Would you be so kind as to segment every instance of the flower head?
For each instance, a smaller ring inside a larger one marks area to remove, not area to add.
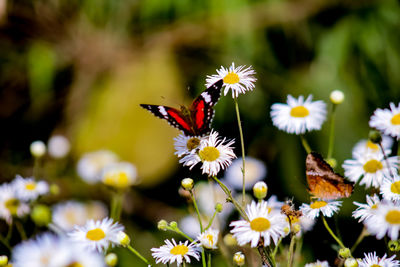
[[[197,261],[200,259],[198,247],[197,243],[192,243],[188,244],[189,241],[182,242],[180,241],[178,245],[173,238],[172,242],[168,240],[165,240],[165,244],[159,248],[151,248],[152,253],[153,251],[152,256],[156,259],[156,263],[162,262],[164,264],[168,263],[171,264],[176,262],[178,267],[182,264],[183,261],[190,263],[191,261],[190,257],[194,257]]]
[[[376,236],[379,240],[387,234],[393,240],[398,239],[400,227],[400,207],[390,202],[383,201],[379,204],[375,213],[367,219],[364,222],[368,230],[371,234]]]
[[[382,152],[378,144],[376,144],[371,141],[366,139],[363,139],[356,143],[356,144],[353,148],[352,152],[353,158],[357,157],[359,155],[368,154],[366,153],[378,154],[382,154]],[[385,152],[388,156],[391,152],[391,148],[393,143],[393,139],[391,137],[387,136],[382,136],[382,145],[385,150]]]
[[[327,261],[321,261],[317,260],[317,261],[313,263],[309,263],[304,266],[306,267],[329,267],[329,265]]]
[[[218,240],[219,230],[210,228],[197,236],[197,240],[199,241],[202,246],[208,249],[217,249],[217,244]]]
[[[19,199],[15,187],[11,184],[2,184],[0,187],[0,218],[4,219],[8,224],[11,224],[13,216],[21,217],[29,213],[30,210],[29,205]]]
[[[74,230],[68,233],[69,238],[77,244],[91,251],[103,252],[111,245],[117,244],[118,246],[120,243],[119,236],[119,232],[124,230],[124,227],[118,223],[114,223],[111,218],[104,218],[106,219],[96,221],[92,220],[87,221],[84,226],[75,226]]]
[[[271,243],[271,238],[276,245],[279,238],[285,235],[284,228],[287,227],[286,216],[282,215],[279,211],[269,211],[268,204],[267,202],[263,201],[257,203],[253,201],[250,205],[247,205],[246,211],[249,221],[244,220],[234,221],[229,224],[234,228],[230,231],[237,240],[239,245],[243,245],[250,242],[251,247],[256,247],[262,237],[264,241],[264,246],[269,246]]]
[[[77,165],[77,171],[79,175],[82,179],[88,183],[92,184],[100,181],[101,177],[101,172],[103,168],[107,165],[111,163],[116,163],[118,159],[117,155],[110,151],[105,150],[96,151],[84,154],[80,159]]]
[[[187,136],[183,134],[180,134],[180,135],[174,138],[175,143],[174,144],[175,150],[176,150],[174,154],[178,156],[179,157],[192,154],[196,152],[201,142],[204,138],[204,137],[191,136]]]
[[[371,253],[367,253],[369,254],[364,253],[364,258],[358,261],[359,265],[359,267],[376,267],[380,266],[385,267],[390,267],[399,266],[400,262],[398,260],[394,260],[395,256],[394,254],[391,258],[390,256],[388,259],[386,254],[381,258],[376,255],[376,252]]]
[[[224,94],[226,96],[230,88],[232,92],[232,97],[234,98],[238,97],[239,94],[243,94],[247,91],[253,90],[255,87],[254,83],[256,80],[255,76],[254,78],[255,72],[250,65],[250,67],[243,66],[235,67],[234,62],[230,67],[225,69],[222,65],[221,69],[217,70],[218,75],[212,75],[207,76],[206,83],[206,87],[209,87],[221,79],[223,79],[223,86],[225,87]]]
[[[301,96],[297,99],[288,94],[287,100],[287,104],[276,103],[271,106],[271,116],[274,127],[275,126],[279,129],[287,132],[288,133],[303,134],[307,131],[317,130],[321,129],[322,124],[326,118],[326,104],[322,101],[312,101],[312,95],[309,96],[304,100],[303,96]]]
[[[321,212],[325,217],[331,217],[334,213],[338,211],[342,203],[341,201],[330,201],[330,202],[319,200],[317,200],[309,204],[307,204],[303,203],[300,208],[304,215],[312,219],[317,218]]]
[[[113,163],[109,164],[103,168],[101,176],[102,182],[107,185],[115,188],[122,189],[129,187],[137,182],[137,172],[136,168],[133,164],[126,162],[119,162],[117,163]]]
[[[14,186],[17,194],[18,198],[24,201],[35,200],[40,196],[48,193],[49,191],[49,187],[46,181],[35,181],[33,177],[28,178],[24,178],[18,175],[17,175],[15,179],[12,182],[12,186]]]
[[[265,177],[267,173],[267,169],[265,163],[258,159],[246,155],[245,160],[245,188],[249,189],[257,182],[261,180]],[[225,173],[225,180],[227,184],[231,186],[235,189],[242,189],[243,183],[243,175],[242,171],[243,165],[243,160],[241,156],[240,158],[233,160],[232,164],[228,167]]]
[[[45,155],[46,151],[46,146],[43,141],[38,140],[31,143],[30,147],[30,151],[33,156],[37,158],[39,158]]]
[[[361,222],[369,218],[374,215],[377,209],[380,202],[381,202],[379,198],[375,193],[372,197],[368,195],[366,197],[367,204],[363,204],[358,202],[353,202],[354,204],[358,206],[358,207],[354,212],[353,210],[352,216],[355,218],[359,218],[359,222]]]
[[[62,158],[64,157],[69,153],[70,149],[70,144],[69,140],[65,137],[61,135],[54,135],[49,139],[48,144],[48,154],[54,158]]]
[[[384,179],[380,188],[380,192],[384,199],[393,201],[398,202],[400,202],[400,176],[396,174],[393,178],[386,178]]]
[[[399,140],[400,136],[400,102],[397,108],[394,103],[390,103],[390,109],[382,109],[378,108],[371,117],[369,123],[370,127],[375,128],[380,131],[387,135],[389,135]]]

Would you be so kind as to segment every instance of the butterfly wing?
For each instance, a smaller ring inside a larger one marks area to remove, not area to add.
[[[346,181],[343,176],[334,172],[330,165],[325,161],[323,159],[321,155],[315,152],[311,152],[307,157],[306,162],[306,172],[307,180],[309,187],[309,192],[314,196],[322,199],[329,200],[348,197],[352,194],[354,185],[354,183]]]
[[[221,79],[209,87],[196,98],[193,102],[189,108],[191,115],[193,130],[196,135],[202,135],[209,132],[211,123],[214,116],[214,111],[213,107],[218,101],[221,95],[221,89],[223,84],[223,80]]]
[[[187,135],[194,135],[192,127],[190,122],[187,118],[187,116],[184,116],[181,111],[171,107],[159,105],[140,104],[140,106],[149,111],[159,118],[164,119],[172,126],[181,130]]]

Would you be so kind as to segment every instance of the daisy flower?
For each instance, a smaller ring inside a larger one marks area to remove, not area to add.
[[[68,233],[69,238],[76,243],[89,250],[94,251],[102,252],[106,250],[110,245],[119,244],[118,233],[124,230],[124,227],[118,223],[113,223],[113,220],[110,218],[104,218],[106,219],[96,221],[92,220],[87,221],[84,226],[75,226],[74,230]]]
[[[101,179],[104,184],[118,189],[123,189],[133,185],[137,182],[137,172],[136,168],[133,164],[126,162],[120,162],[114,163],[109,164],[102,169]]]
[[[61,135],[53,135],[48,141],[48,152],[51,157],[58,159],[63,158],[69,153],[70,149],[70,144],[69,140],[65,137]]]
[[[219,230],[210,228],[199,235],[198,235],[197,239],[203,247],[207,248],[208,249],[217,249],[217,245],[216,247],[218,240]]]
[[[354,212],[353,210],[352,216],[355,218],[359,218],[359,222],[365,221],[367,219],[374,215],[376,211],[378,206],[381,201],[378,196],[375,193],[372,197],[368,195],[366,197],[367,204],[365,204],[357,202],[353,202],[354,204],[358,206],[358,207]]]
[[[187,155],[180,160],[179,162],[186,166],[190,166],[191,170],[197,163],[202,162],[202,173],[206,173],[211,176],[217,175],[220,170],[226,168],[232,163],[232,159],[237,158],[233,151],[232,145],[234,144],[234,140],[230,140],[225,143],[226,138],[221,139],[216,131],[212,131],[209,136],[200,143],[198,154],[193,154]]]
[[[75,246],[67,240],[54,235],[52,234],[46,233],[34,239],[26,241],[16,246],[13,250],[13,267],[44,267],[67,266],[92,267],[94,266],[105,267],[104,258],[99,254],[85,251],[80,248]]]
[[[342,203],[342,201],[332,201],[328,202],[320,200],[318,200],[308,204],[303,203],[300,207],[300,209],[303,213],[303,215],[313,219],[317,218],[321,212],[325,217],[331,217],[334,213],[338,211]]]
[[[353,158],[357,156],[355,155],[360,155],[368,153],[378,153],[378,154],[382,153],[380,148],[379,145],[374,143],[367,139],[363,139],[356,143],[356,144],[353,148],[352,152]],[[391,137],[387,136],[383,135],[385,136],[382,136],[382,146],[384,149],[386,154],[389,155],[391,152],[391,148],[393,143],[393,139]]]
[[[390,109],[377,109],[371,117],[369,123],[370,127],[375,128],[380,131],[387,135],[389,135],[399,140],[400,136],[400,102],[397,108],[394,103],[390,103]]]
[[[317,130],[321,129],[322,124],[326,118],[326,104],[322,101],[316,101],[312,102],[312,95],[308,96],[304,101],[304,96],[300,96],[297,100],[289,94],[287,97],[287,104],[276,103],[271,106],[271,116],[274,127],[275,126],[279,129],[287,132],[288,133],[303,134],[307,131]]]
[[[398,239],[400,227],[400,207],[390,202],[381,202],[378,207],[374,215],[365,220],[365,224],[368,230],[372,235],[376,235],[376,239],[380,239],[386,235],[386,232],[392,241]]]
[[[394,254],[393,256],[389,258],[388,259],[386,254],[381,258],[380,258],[376,255],[376,251],[372,253],[367,253],[369,254],[364,253],[364,258],[359,260],[358,261],[359,267],[376,267],[380,266],[385,267],[390,267],[399,266],[400,262],[398,260],[394,260],[395,256]]]
[[[304,266],[306,267],[329,267],[329,263],[326,261],[321,261],[317,260],[317,261],[313,263],[309,263]]]
[[[165,240],[165,244],[159,248],[151,248],[152,253],[153,251],[152,256],[156,259],[156,263],[162,262],[164,264],[168,263],[171,264],[176,262],[178,267],[182,264],[183,261],[190,263],[191,261],[190,256],[196,258],[194,259],[199,260],[200,258],[198,246],[196,243],[190,243],[188,246],[188,241],[182,242],[180,241],[178,245],[173,238],[172,242],[168,240]]]
[[[346,160],[342,166],[345,170],[344,175],[352,181],[357,182],[361,176],[360,186],[361,185],[365,184],[367,188],[372,186],[378,188],[382,184],[384,177],[390,177],[390,173],[397,173],[399,165],[399,161],[397,156],[392,157],[388,157],[390,170],[385,159],[382,153],[379,154],[375,153],[373,154],[355,154],[354,159]]]
[[[249,221],[244,220],[234,221],[229,224],[234,228],[230,231],[237,240],[240,246],[250,243],[252,247],[256,247],[258,244],[261,238],[263,238],[264,246],[269,246],[271,243],[271,238],[276,245],[279,238],[285,235],[284,228],[287,227],[286,217],[277,211],[269,211],[267,202],[263,201],[257,203],[253,201],[250,205],[247,205],[246,211]]]
[[[35,200],[40,196],[48,193],[49,191],[49,187],[46,181],[40,181],[36,182],[33,177],[28,178],[24,178],[19,175],[17,175],[15,179],[12,182],[12,186],[15,187],[16,193],[19,199],[23,200],[24,201]]]
[[[385,178],[380,188],[380,194],[382,195],[384,199],[393,201],[397,202],[400,201],[400,176],[396,174],[395,173],[395,177],[393,179]]]
[[[101,170],[107,165],[111,163],[117,163],[118,159],[117,155],[110,151],[103,150],[87,153],[82,156],[78,162],[77,166],[77,170],[78,174],[82,179],[88,183],[92,184],[100,181],[101,177]]]
[[[191,136],[187,136],[183,134],[180,134],[180,135],[174,138],[174,146],[176,151],[173,153],[179,157],[181,157],[185,155],[195,153],[198,148],[203,137]]]
[[[2,184],[0,187],[0,218],[4,219],[8,224],[11,224],[13,216],[21,217],[29,213],[30,209],[28,205],[19,199],[16,192],[15,187],[10,184]]]
[[[252,157],[248,156],[245,159],[245,178],[246,176],[245,184],[245,188],[249,189],[257,182],[261,180],[265,177],[267,173],[267,169],[265,165],[262,161]],[[243,184],[243,178],[242,169],[243,165],[242,161],[242,157],[235,159],[232,163],[227,169],[225,173],[225,179],[226,183],[235,189],[242,189]]]
[[[255,76],[254,78],[255,72],[250,65],[250,67],[243,66],[235,67],[234,62],[230,67],[225,69],[222,65],[220,70],[216,70],[218,74],[214,75],[208,75],[206,81],[206,86],[207,88],[214,84],[221,79],[223,79],[223,86],[225,87],[224,91],[224,95],[226,95],[231,88],[232,93],[232,97],[234,98],[238,97],[239,94],[243,94],[247,91],[251,91],[255,88],[254,84],[256,80]]]

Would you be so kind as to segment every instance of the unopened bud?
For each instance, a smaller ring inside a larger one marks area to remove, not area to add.
[[[373,143],[378,144],[382,141],[382,137],[380,132],[376,130],[371,130],[369,133],[369,140]]]
[[[292,229],[293,233],[297,234],[297,233],[301,231],[301,225],[297,223],[293,225],[292,224]]]
[[[60,187],[56,184],[51,184],[50,187],[49,192],[50,190],[50,193],[54,195],[58,195],[60,192]]]
[[[30,147],[30,151],[32,155],[33,156],[37,158],[43,157],[46,152],[46,145],[41,141],[35,141],[31,143]]]
[[[344,266],[347,267],[358,267],[358,263],[356,259],[352,258],[347,258],[345,261]]]
[[[41,204],[37,204],[39,205],[34,206],[30,216],[31,216],[32,221],[38,226],[44,226],[48,225],[51,221],[51,212],[49,207],[45,205]]]
[[[241,252],[236,252],[233,257],[233,260],[234,264],[238,265],[239,266],[243,266],[245,263],[245,255]]]
[[[396,252],[400,251],[400,244],[398,240],[391,240],[390,242],[389,240],[388,246],[389,250],[395,252]]]
[[[105,261],[107,265],[112,267],[116,266],[118,262],[118,258],[116,254],[114,253],[110,253],[105,256]]]
[[[0,266],[7,266],[8,262],[8,257],[6,255],[2,255],[1,257],[0,255]]]
[[[339,251],[339,256],[343,258],[349,258],[351,256],[351,252],[349,248],[341,248]]]
[[[260,200],[264,199],[266,197],[268,188],[265,182],[257,182],[253,187],[253,193],[256,198]]]
[[[161,220],[159,221],[157,226],[159,230],[166,231],[168,226],[168,222],[165,220]]]
[[[124,247],[127,247],[130,243],[131,239],[130,238],[125,232],[121,231],[119,232],[118,232],[117,236],[117,240],[118,240],[120,245]]]
[[[330,99],[332,103],[338,105],[336,104],[341,104],[344,100],[345,96],[343,92],[339,90],[336,90],[332,91],[330,95]]]
[[[171,228],[176,229],[178,228],[178,225],[176,221],[171,221],[169,225]]]
[[[189,191],[193,189],[194,183],[193,179],[189,178],[184,178],[183,180],[182,178],[181,184],[184,189]]]
[[[216,203],[215,208],[215,210],[219,213],[221,213],[223,209],[223,205],[220,203]]]

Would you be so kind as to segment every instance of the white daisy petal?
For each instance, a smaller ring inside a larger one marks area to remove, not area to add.
[[[210,228],[197,236],[197,240],[199,241],[202,246],[208,249],[217,249],[217,244],[218,240],[219,230]]]
[[[380,188],[380,193],[383,197],[383,198],[387,200],[396,202],[400,202],[400,176],[396,174],[393,178],[385,178]]]
[[[173,238],[172,242],[168,240],[165,240],[165,244],[159,248],[152,248],[151,251],[153,252],[152,255],[156,260],[156,264],[161,262],[164,264],[168,263],[171,264],[176,262],[178,267],[182,264],[183,261],[190,263],[191,260],[190,257],[194,257],[198,261],[200,258],[198,244],[193,242],[188,245],[188,241],[182,242],[181,241],[177,244]]]
[[[18,197],[15,186],[11,184],[5,184],[0,185],[0,218],[4,219],[8,224],[11,224],[13,216],[22,217],[30,212],[30,209],[28,204],[20,200]]]
[[[378,196],[375,193],[372,197],[368,195],[366,197],[367,204],[363,204],[358,202],[353,202],[354,204],[358,206],[358,207],[354,212],[353,210],[352,216],[355,218],[359,218],[359,222],[361,222],[369,218],[374,215],[378,206],[381,201]]]
[[[317,260],[317,261],[313,263],[309,263],[304,266],[306,267],[329,267],[329,263],[326,261],[321,261]]]
[[[371,216],[364,221],[364,223],[368,230],[371,234],[376,236],[377,239],[381,239],[387,234],[392,240],[396,240],[399,236],[400,224],[400,207],[392,202],[382,201],[379,205],[374,215]]]
[[[374,266],[391,267],[400,266],[400,262],[398,260],[394,260],[395,256],[394,254],[391,258],[390,256],[388,259],[386,254],[382,257],[381,258],[376,255],[376,251],[372,253],[364,253],[364,258],[358,260],[359,267],[370,267]]]
[[[49,187],[46,181],[35,181],[33,177],[25,178],[24,178],[19,175],[17,175],[15,179],[12,182],[12,186],[14,186],[16,191],[17,197],[22,200],[25,201],[36,200],[39,196],[47,194],[49,191]]]
[[[387,135],[391,136],[399,140],[400,138],[400,102],[397,108],[394,103],[390,103],[390,109],[377,109],[371,117],[369,123],[370,127],[375,128],[380,131]]]
[[[300,207],[301,212],[302,211],[304,216],[306,216],[311,219],[314,219],[318,217],[321,212],[325,217],[331,217],[335,212],[339,211],[339,209],[342,203],[342,201],[332,201],[328,202],[320,200],[318,200],[308,204],[303,203]]]

